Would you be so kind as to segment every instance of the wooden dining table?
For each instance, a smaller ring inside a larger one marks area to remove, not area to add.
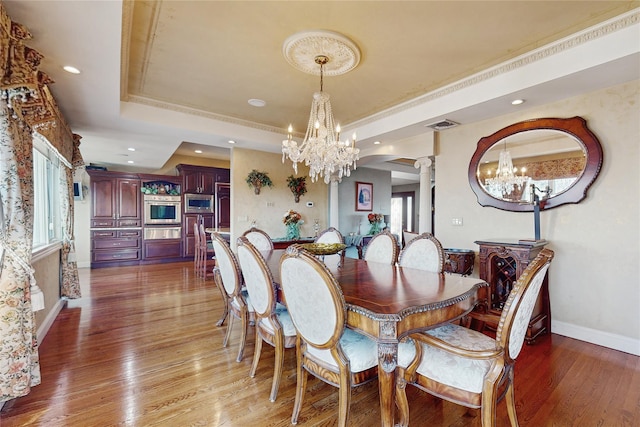
[[[398,348],[399,341],[411,333],[430,328],[456,319],[471,311],[477,302],[484,297],[488,284],[481,279],[446,273],[436,273],[343,257],[337,262],[325,262],[337,280],[342,290],[347,307],[347,326],[376,340],[378,346],[379,382],[379,390],[382,426],[394,426],[396,372]],[[280,259],[286,250],[262,251],[276,283],[280,284]]]

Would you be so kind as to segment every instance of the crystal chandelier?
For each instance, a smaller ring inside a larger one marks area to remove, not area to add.
[[[495,177],[485,179],[485,184],[489,192],[495,195],[500,195],[504,197],[507,197],[511,195],[514,189],[521,190],[524,183],[528,181],[529,177],[524,175],[524,167],[522,170],[522,175],[518,176],[516,175],[517,169],[513,165],[510,153],[506,149],[506,141],[503,149],[500,153],[498,166]]]
[[[337,174],[339,179],[351,175],[351,168],[356,169],[356,162],[359,158],[360,149],[356,147],[356,135],[354,131],[352,140],[340,141],[340,125],[334,125],[333,115],[329,98],[329,94],[322,91],[324,65],[330,60],[326,56],[318,55],[315,59],[316,64],[320,65],[320,92],[314,93],[309,116],[309,121],[304,139],[300,145],[292,139],[293,128],[289,125],[289,135],[282,143],[282,164],[287,156],[293,163],[293,168],[298,174],[298,162],[302,162],[309,167],[309,173],[312,183],[324,175],[324,182],[328,184],[333,174]]]

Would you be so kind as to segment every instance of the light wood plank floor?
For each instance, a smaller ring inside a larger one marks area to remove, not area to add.
[[[1,427],[27,426],[289,426],[295,391],[295,351],[287,351],[283,376],[277,401],[271,404],[268,399],[273,367],[274,350],[265,344],[256,377],[248,378],[254,339],[250,335],[243,362],[237,363],[238,324],[227,349],[220,346],[227,326],[214,326],[222,312],[221,297],[211,278],[205,281],[194,276],[191,262],[138,267],[81,270],[84,298],[69,302],[59,315],[40,347],[42,382],[27,396],[7,403],[0,414]],[[516,365],[515,382],[520,426],[640,426],[640,358],[624,353],[556,335],[550,335],[525,348]],[[480,426],[479,412],[453,405],[409,387],[412,426]],[[337,392],[332,387],[310,377],[299,426],[328,426],[336,424]],[[379,426],[377,381],[353,390],[351,426]],[[504,402],[498,405],[498,426],[509,426]]]

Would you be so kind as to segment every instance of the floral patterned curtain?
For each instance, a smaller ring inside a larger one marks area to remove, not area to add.
[[[0,240],[2,251],[0,274],[0,403],[5,401],[28,394],[31,387],[41,383],[35,316],[31,304],[31,284],[33,280],[33,272],[31,266],[33,215],[33,161],[31,129],[10,107],[10,91],[4,90],[0,102],[0,197],[3,215],[0,225]]]
[[[61,214],[64,221],[63,226],[63,239],[61,259],[61,295],[70,298],[79,298],[81,295],[77,265],[76,258],[73,227],[74,223],[73,186],[73,170],[60,163],[60,182],[59,184],[61,197],[60,204],[62,210]]]

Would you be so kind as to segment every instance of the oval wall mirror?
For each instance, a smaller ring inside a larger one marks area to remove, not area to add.
[[[492,206],[503,210],[528,212],[534,210],[533,201],[534,192],[540,199],[542,208],[547,209],[570,203],[577,203],[586,197],[587,190],[599,173],[603,158],[601,145],[597,138],[588,128],[584,119],[580,117],[567,118],[544,118],[520,122],[506,127],[489,136],[481,138],[469,165],[468,176],[470,185],[482,206]]]

